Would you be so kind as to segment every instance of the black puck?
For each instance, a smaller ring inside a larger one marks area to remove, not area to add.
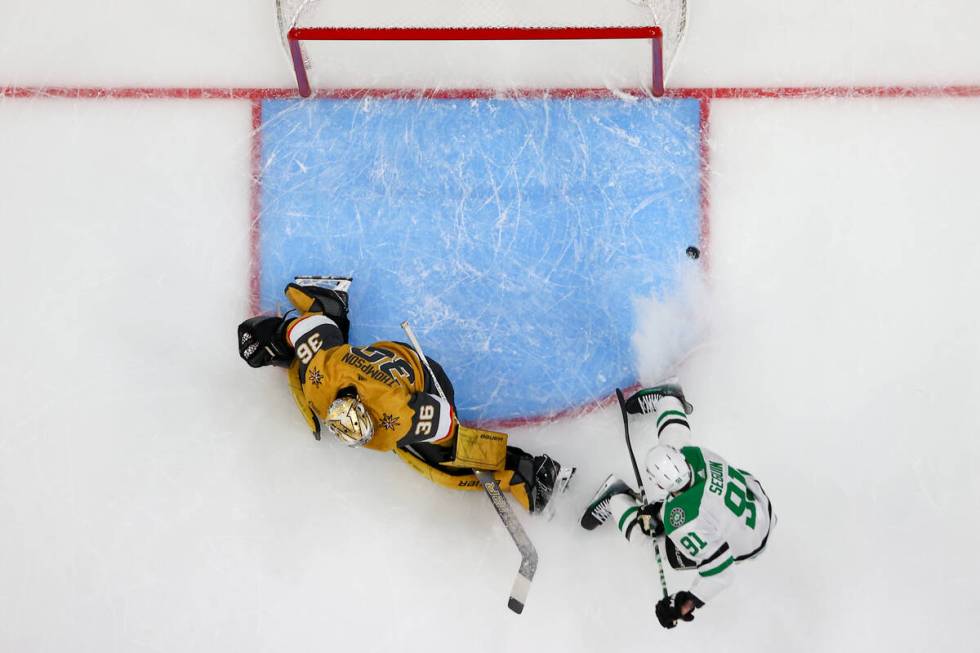
[[[701,253],[697,247],[693,246],[689,246],[686,250],[686,253],[688,257],[695,260],[699,258]]]

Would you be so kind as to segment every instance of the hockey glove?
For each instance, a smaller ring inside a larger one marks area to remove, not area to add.
[[[638,514],[639,524],[643,533],[654,538],[664,533],[664,526],[658,515],[664,503],[658,502],[656,503],[643,505],[639,510]]]
[[[681,591],[664,598],[656,604],[655,612],[660,623],[663,627],[669,629],[676,626],[678,620],[693,621],[694,617],[693,613],[695,609],[703,607],[704,603],[690,592]],[[686,613],[681,613],[683,607]]]
[[[286,327],[289,321],[281,317],[267,316],[256,316],[242,322],[238,328],[239,351],[240,355],[251,367],[256,368],[272,365],[283,367],[288,367],[294,357],[294,353],[285,340]]]

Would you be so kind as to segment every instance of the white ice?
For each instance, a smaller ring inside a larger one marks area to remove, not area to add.
[[[708,336],[679,372],[695,408],[696,438],[761,477],[781,518],[767,553],[739,570],[736,584],[689,623],[667,633],[652,616],[659,590],[652,555],[631,549],[612,531],[585,533],[576,524],[579,509],[608,471],[630,474],[616,409],[512,433],[513,443],[578,464],[580,473],[555,521],[524,520],[542,558],[524,616],[512,615],[504,605],[518,558],[484,498],[431,486],[395,458],[312,441],[277,372],[248,370],[234,352],[234,327],[248,313],[250,108],[246,101],[17,99],[0,97],[0,288],[6,306],[0,324],[0,651],[628,651],[704,649],[727,651],[911,651],[974,647],[980,548],[977,396],[980,391],[980,295],[975,158],[980,148],[980,98],[715,100],[711,115],[711,247],[708,285],[681,308],[638,300],[637,365],[649,382],[675,334],[664,332],[664,316],[697,314]],[[980,83],[980,48],[974,42],[980,6],[972,2],[757,2],[694,2],[689,37],[670,83],[676,86],[958,84]],[[80,3],[6,0],[0,8],[0,85],[290,87],[293,77],[276,38],[272,7],[258,2]],[[426,78],[409,60],[400,72],[361,48],[371,83]],[[535,66],[555,84],[600,83],[560,57]],[[356,67],[338,71],[337,84],[354,84]],[[686,588],[687,575],[668,573],[672,589]],[[638,447],[652,435],[637,426]]]

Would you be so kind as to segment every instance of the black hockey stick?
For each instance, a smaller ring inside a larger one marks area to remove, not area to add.
[[[645,487],[641,478],[631,442],[629,428],[629,402],[625,399],[621,390],[616,387],[616,392],[620,407],[623,419],[626,444],[636,479],[641,495],[641,500],[645,506],[647,504],[646,497]],[[653,538],[655,553],[663,595],[666,598],[669,594],[665,577],[659,544],[655,536]],[[631,397],[630,401],[636,398],[642,390]],[[638,412],[649,412],[645,411],[635,410],[634,414]]]
[[[621,390],[616,387],[616,394],[620,406],[624,424],[624,430],[627,448],[637,483],[639,487],[645,504],[645,489],[640,475],[630,439],[628,415],[636,411],[630,411],[629,406]],[[636,394],[631,399],[635,398]]]
[[[535,574],[538,561],[538,555],[535,547],[501,491],[498,483],[492,473],[479,470],[473,470],[502,522],[521,554],[521,563],[513,584],[508,603],[508,607],[516,613],[521,614],[524,608],[531,583]],[[405,321],[400,324],[416,352],[431,376],[437,392],[443,400],[448,401],[409,323]]]

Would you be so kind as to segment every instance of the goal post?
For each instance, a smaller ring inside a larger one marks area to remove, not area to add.
[[[310,77],[311,68],[329,69],[330,62],[311,58],[302,45],[309,42],[373,42],[602,41],[649,40],[650,92],[655,96],[663,96],[667,73],[686,30],[687,0],[609,0],[603,3],[586,0],[460,0],[449,6],[435,0],[379,0],[351,5],[338,4],[337,0],[276,0],[280,32],[292,63],[300,96],[309,97],[313,92]]]
[[[301,41],[467,41],[554,40],[650,39],[652,52],[652,94],[658,97],[664,95],[664,80],[662,38],[661,28],[657,26],[638,26],[634,27],[475,27],[453,28],[402,27],[392,28],[310,27],[293,27],[288,32],[289,47],[300,95],[307,98],[312,94],[307,69],[307,64],[301,49]]]

